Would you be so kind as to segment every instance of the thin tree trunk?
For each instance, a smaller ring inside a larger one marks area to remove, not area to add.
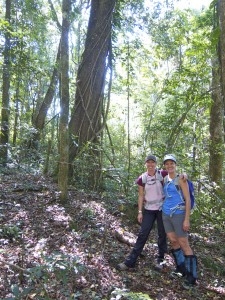
[[[12,143],[14,147],[16,145],[17,135],[18,126],[19,114],[19,100],[20,102],[19,97],[19,80],[17,77],[17,86],[16,90],[15,105],[14,104],[15,108],[14,124],[13,129],[13,138]]]
[[[60,40],[57,53],[56,60],[48,89],[45,95],[44,99],[41,104],[36,107],[36,110],[33,117],[33,124],[36,129],[37,129],[37,133],[32,137],[34,141],[39,142],[40,136],[41,133],[45,125],[45,122],[48,110],[50,107],[52,103],[55,94],[56,88],[59,78],[60,53],[61,47],[61,40]],[[61,33],[62,27],[59,22],[56,11],[55,10],[53,4],[51,0],[48,0],[49,5],[51,10],[52,19],[56,24]]]
[[[62,202],[65,202],[67,198],[68,188],[68,168],[69,148],[68,129],[69,107],[69,38],[68,40],[70,23],[69,18],[71,10],[71,0],[63,0],[62,7],[62,11],[63,19],[62,24],[61,47],[61,105],[59,130],[60,156],[59,168],[58,177],[58,182],[60,193],[60,198]]]
[[[59,72],[60,54],[60,44],[59,42],[58,51],[55,64],[50,83],[49,87],[46,93],[43,101],[36,115],[33,120],[33,125],[34,123],[35,128],[41,131],[44,127],[46,117],[48,110],[50,107],[52,103],[53,98],[55,94],[55,91],[59,76]]]
[[[128,192],[129,186],[130,175],[131,163],[131,152],[130,133],[130,50],[129,43],[128,41],[127,58],[127,120],[127,128],[128,132],[127,139],[127,148],[128,154],[127,152],[128,160],[128,165],[127,172],[128,176],[127,177],[127,181],[128,183],[125,188],[125,192]]]
[[[221,91],[220,84],[220,77],[221,73],[219,64],[217,59],[213,64],[212,93],[212,104],[210,114],[210,150],[209,171],[209,175],[210,179],[218,185],[221,186],[222,178],[223,153],[223,107]]]
[[[43,174],[46,174],[44,175],[48,174],[49,170],[49,166],[50,156],[52,149],[52,141],[50,138],[48,141],[48,145],[46,157],[45,163],[44,167]]]
[[[187,108],[178,120],[177,119],[174,123],[173,129],[168,137],[166,144],[167,144],[167,152],[172,152],[172,150],[177,139],[178,139],[181,129],[182,126],[187,117],[188,113],[194,105],[194,102],[190,103],[189,103]]]
[[[10,50],[11,46],[10,37],[10,30],[6,29],[5,38],[4,55],[3,74],[2,97],[1,122],[0,145],[0,162],[4,165],[6,165],[8,158],[8,154],[9,132],[9,125],[10,103],[9,91],[10,87]],[[5,21],[9,23],[8,24],[10,27],[11,17],[11,0],[6,0],[6,6]]]

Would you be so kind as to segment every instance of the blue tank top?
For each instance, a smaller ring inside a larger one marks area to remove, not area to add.
[[[163,213],[167,214],[165,215],[180,214],[185,212],[185,210],[181,210],[176,208],[178,204],[182,203],[183,202],[179,193],[174,183],[174,180],[170,181],[166,181],[168,182],[164,185],[164,189],[165,199],[162,208]]]

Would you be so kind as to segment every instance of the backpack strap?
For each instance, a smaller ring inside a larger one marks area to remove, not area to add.
[[[156,179],[160,181],[163,186],[163,184],[164,178],[163,178],[161,170],[157,169],[156,170],[156,174],[155,172],[156,176]]]
[[[191,207],[191,211],[194,208],[195,204],[194,187],[192,181],[191,182],[188,178],[187,181],[189,192]],[[183,201],[184,205],[185,203],[185,199],[181,188],[179,184],[179,178],[178,176],[176,180],[177,182],[177,186],[175,183],[178,193],[179,191],[180,196]]]
[[[177,175],[176,176],[173,182],[176,187],[177,190],[181,196],[182,200],[183,198],[183,197],[181,193],[181,191],[182,191],[180,186],[179,183],[179,174]]]
[[[163,185],[163,177],[161,171],[161,170],[156,169],[155,175],[156,179],[157,180],[159,180]],[[143,173],[141,176],[142,180],[142,184],[144,187],[147,182],[148,172]]]
[[[183,197],[181,188],[179,184],[179,175],[176,176],[173,180],[169,182],[168,180],[168,176],[167,174],[164,178],[164,183],[165,185],[169,183],[167,182],[174,184],[179,195],[181,200],[182,201],[175,206],[176,207],[171,208],[171,211],[170,216],[172,216],[177,209],[181,210],[185,210],[185,202],[184,197]]]
[[[165,186],[168,182],[168,175],[166,175],[163,179],[163,183]]]
[[[143,188],[147,182],[147,179],[148,173],[146,172],[141,175],[142,181],[142,182]]]

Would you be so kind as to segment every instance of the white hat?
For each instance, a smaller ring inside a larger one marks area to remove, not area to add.
[[[176,164],[176,159],[174,155],[172,154],[168,154],[164,156],[163,164],[164,162],[164,165],[167,160],[171,160],[175,162]]]

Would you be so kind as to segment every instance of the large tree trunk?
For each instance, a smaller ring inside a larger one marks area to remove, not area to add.
[[[218,14],[220,30],[220,36],[218,48],[218,53],[219,59],[216,59],[213,63],[212,96],[212,101],[213,99],[210,115],[210,154],[209,173],[210,179],[214,182],[220,187],[222,187],[223,164],[224,132],[224,126],[223,122],[224,110],[224,104],[225,82],[225,40],[225,32],[224,34],[225,26],[225,0],[219,0],[217,8],[218,8]]]
[[[218,3],[218,13],[219,17],[220,35],[219,50],[219,54],[221,70],[221,83],[222,89],[223,107],[223,111],[225,116],[225,0],[219,0]],[[225,121],[223,125],[224,127],[224,133],[225,131]]]
[[[9,122],[10,106],[9,108],[10,100],[9,96],[10,82],[10,46],[11,48],[10,39],[10,30],[6,30],[5,37],[4,56],[3,73],[2,98],[1,121],[0,144],[0,161],[4,166],[7,162],[8,158],[8,153],[9,133]],[[5,17],[6,23],[7,21],[10,26],[11,16],[11,0],[6,0],[6,10]]]
[[[98,141],[99,134],[102,128],[101,119],[102,106],[106,69],[106,61],[109,50],[111,39],[112,17],[116,0],[92,0],[91,5],[91,9],[86,41],[81,63],[78,70],[77,79],[77,86],[73,111],[69,125],[71,142],[70,153],[70,161],[71,163],[78,152],[79,152],[86,143],[91,141],[96,142]]]
[[[60,193],[60,198],[62,202],[65,202],[67,198],[68,180],[68,169],[69,147],[68,120],[69,116],[69,42],[68,40],[70,23],[69,18],[71,10],[71,0],[63,0],[62,7],[62,11],[63,19],[62,24],[61,47],[61,98],[60,113],[59,136],[59,142],[60,148],[59,146],[60,157],[58,178],[58,182]]]

